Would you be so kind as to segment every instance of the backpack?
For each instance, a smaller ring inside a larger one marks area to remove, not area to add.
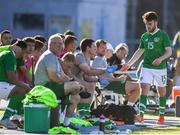
[[[91,115],[96,116],[94,117],[99,117],[103,114],[105,117],[110,119],[111,120],[118,121],[122,121],[126,124],[134,124],[135,122],[135,115],[137,114],[135,110],[132,106],[124,105],[107,104],[103,105],[99,105],[96,109],[91,110]]]

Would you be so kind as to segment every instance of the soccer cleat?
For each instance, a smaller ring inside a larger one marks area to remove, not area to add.
[[[17,126],[7,118],[8,119],[0,120],[0,125],[8,129],[17,129]]]
[[[164,116],[159,116],[159,118],[156,123],[162,125],[160,124],[164,124]]]
[[[142,123],[144,123],[144,117],[138,114],[137,116],[136,114],[136,118],[137,122]]]

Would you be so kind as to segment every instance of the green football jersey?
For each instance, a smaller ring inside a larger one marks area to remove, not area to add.
[[[25,64],[23,58],[18,58],[16,59],[17,63],[17,67],[22,66],[26,65]],[[0,46],[0,53],[4,51],[10,51],[10,45],[5,45],[7,46]]]
[[[16,74],[16,66],[17,68],[16,60],[15,56],[12,51],[4,51],[0,53],[0,66],[1,64],[0,69],[0,81],[4,81],[8,82],[7,71],[14,71]]]
[[[17,65],[17,67],[24,66],[25,64],[24,60],[22,59],[24,58],[18,58],[16,59]]]
[[[163,69],[167,67],[167,61],[165,60],[160,63],[160,65],[156,66],[151,63],[155,60],[155,59],[160,57],[161,56],[165,53],[165,49],[166,47],[170,47],[170,40],[168,34],[160,30],[157,31],[157,32],[153,34],[153,35],[148,32],[144,33],[141,37],[140,42],[140,48],[145,50],[144,53],[144,58],[143,67],[154,69]]]
[[[7,46],[0,46],[0,53],[4,51],[7,51],[11,49],[9,49],[10,45],[5,45]]]

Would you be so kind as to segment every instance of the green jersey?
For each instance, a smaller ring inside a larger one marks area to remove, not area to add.
[[[24,58],[18,58],[16,59],[17,63],[17,67],[24,66],[25,64],[24,60],[22,59]]]
[[[7,46],[0,46],[0,53],[4,51],[7,51],[11,49],[9,49],[10,45],[5,45]]]
[[[152,34],[148,32],[144,33],[141,37],[140,42],[140,48],[145,50],[144,53],[144,58],[143,67],[154,69],[163,69],[167,67],[167,61],[165,60],[160,63],[160,65],[156,66],[151,63],[155,60],[155,59],[160,57],[161,56],[165,53],[165,49],[166,47],[170,47],[170,40],[168,34],[160,30],[159,29],[156,33]]]
[[[18,58],[16,59],[17,63],[17,67],[22,66],[26,65],[25,64],[23,58]],[[10,51],[10,45],[5,45],[7,46],[0,46],[0,53],[4,51]]]
[[[0,81],[4,81],[8,82],[7,71],[14,71],[16,74],[16,69],[17,65],[16,62],[16,58],[13,52],[11,51],[4,51],[0,53],[0,66],[1,64],[0,69]]]

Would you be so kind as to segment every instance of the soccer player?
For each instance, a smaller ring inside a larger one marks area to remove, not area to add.
[[[12,45],[10,50],[2,51],[0,54],[0,89],[1,87],[0,94],[0,100],[3,99],[8,99],[10,100],[8,106],[3,115],[2,119],[0,120],[0,124],[9,129],[15,129],[18,127],[10,121],[10,117],[15,114],[21,114],[22,112],[22,108],[23,106],[22,101],[24,98],[25,93],[27,93],[31,88],[26,84],[19,81],[18,80],[16,75],[17,69],[16,71],[17,63],[17,58],[22,58],[22,50],[28,47],[24,41],[17,41],[16,43]]]
[[[122,70],[126,70],[134,64],[141,56],[144,52],[144,57],[143,66],[141,70],[140,78],[141,88],[142,90],[140,98],[140,108],[139,113],[137,116],[137,120],[142,123],[144,122],[144,118],[143,118],[147,103],[147,95],[151,85],[156,85],[159,96],[159,118],[157,122],[157,124],[163,124],[164,122],[164,117],[166,101],[166,93],[167,73],[167,65],[166,60],[170,57],[172,53],[172,48],[171,50],[169,36],[165,32],[161,30],[157,27],[158,23],[158,16],[156,12],[150,11],[145,13],[142,17],[144,23],[147,31],[141,37],[140,42],[140,46],[132,57],[126,65],[125,63],[121,69]]]
[[[10,31],[9,30],[5,30],[1,32],[0,35],[0,42],[1,42],[0,46],[9,45],[11,44],[12,39],[12,35]]]

